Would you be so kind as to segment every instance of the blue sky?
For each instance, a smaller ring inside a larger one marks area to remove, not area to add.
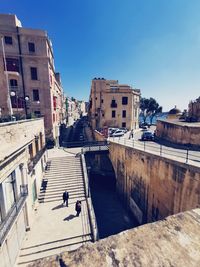
[[[0,13],[15,13],[21,21],[23,26],[29,28],[46,29],[53,43],[56,70],[60,72],[64,89],[67,95],[80,99],[88,100],[90,91],[91,79],[95,77],[103,77],[109,79],[117,79],[121,83],[125,83],[141,89],[143,97],[154,97],[163,108],[165,112],[176,105],[182,110],[188,106],[189,101],[195,99],[200,96],[200,1],[196,0],[72,0],[36,0],[31,2],[27,0],[0,0]]]

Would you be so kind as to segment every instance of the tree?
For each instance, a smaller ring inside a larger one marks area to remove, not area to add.
[[[152,98],[146,99],[148,98],[141,98],[140,103],[140,107],[141,111],[140,115],[142,116],[144,124],[145,123],[148,116],[150,119],[150,123],[152,124],[153,119],[157,114],[162,112],[162,107],[160,106],[159,105],[155,99],[151,97]]]

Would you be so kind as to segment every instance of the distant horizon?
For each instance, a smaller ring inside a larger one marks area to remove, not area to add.
[[[117,0],[105,1],[83,0],[60,0],[57,5],[46,0],[41,1],[35,0],[30,13],[30,3],[24,0],[14,2],[6,1],[0,3],[0,12],[6,14],[10,13],[15,14],[25,28],[42,29],[48,33],[53,45],[56,72],[60,72],[62,84],[66,95],[80,100],[89,101],[91,81],[94,77],[102,77],[109,79],[118,80],[120,84],[126,84],[141,90],[141,95],[146,98],[154,97],[164,111],[168,111],[175,106],[181,110],[187,109],[190,101],[197,99],[200,95],[200,18],[199,14],[200,6],[200,1],[174,0],[165,1],[155,0],[128,0],[124,2]]]

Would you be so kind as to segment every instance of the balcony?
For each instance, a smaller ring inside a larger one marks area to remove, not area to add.
[[[117,103],[115,102],[113,103],[111,103],[110,107],[113,108],[117,108]]]
[[[15,221],[15,220],[22,209],[24,205],[26,198],[28,194],[28,185],[21,185],[20,188],[20,195],[19,197],[10,210],[6,216],[3,220],[0,225],[0,246],[1,246],[5,239],[12,226]]]

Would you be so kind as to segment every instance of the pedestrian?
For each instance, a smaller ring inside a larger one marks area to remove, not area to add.
[[[69,194],[66,190],[63,194],[63,205],[64,205],[66,201],[66,205],[68,208],[68,204]]]
[[[81,201],[79,200],[77,200],[75,207],[76,212],[77,212],[76,216],[80,216],[79,215],[81,211]]]
[[[135,137],[134,136],[134,130],[132,128],[131,133],[131,138]]]
[[[133,138],[134,132],[133,134],[133,130],[132,128],[129,135],[129,139]]]

